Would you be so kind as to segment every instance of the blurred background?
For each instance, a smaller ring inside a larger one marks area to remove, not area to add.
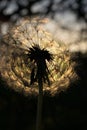
[[[9,25],[11,25],[16,22],[20,19],[26,16],[30,17],[37,16],[43,17],[47,17],[50,19],[49,24],[49,28],[56,38],[61,40],[65,42],[66,43],[72,43],[76,46],[71,45],[70,49],[75,51],[79,50],[78,49],[83,51],[84,53],[87,49],[87,47],[85,43],[87,39],[87,34],[86,36],[87,30],[87,1],[85,0],[0,0],[0,35],[6,33],[8,29]],[[74,43],[80,43],[80,45],[79,46]]]
[[[75,60],[78,64],[75,69],[80,78],[80,80],[72,85],[70,87],[66,92],[62,92],[54,97],[44,97],[43,114],[43,130],[61,130],[68,129],[72,130],[75,129],[79,129],[86,130],[87,128],[87,109],[86,105],[87,101],[87,57],[86,53],[87,51],[87,0],[0,0],[0,38],[9,31],[9,27],[13,25],[15,23],[22,18],[26,16],[30,17],[30,18],[38,16],[42,18],[46,17],[50,19],[48,24],[47,27],[51,33],[53,33],[54,37],[62,41],[67,44],[69,44],[70,51],[73,52],[78,52],[78,53]],[[0,76],[0,130],[20,130],[18,129],[25,130],[35,130],[35,126],[36,108],[37,99],[34,97],[26,97],[11,90],[7,89],[6,84]]]

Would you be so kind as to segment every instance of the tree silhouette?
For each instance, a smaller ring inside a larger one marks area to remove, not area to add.
[[[72,16],[72,12],[73,13],[76,19],[79,23],[83,21],[83,23],[85,23],[82,28],[80,32],[81,34],[81,39],[85,39],[86,40],[87,38],[86,39],[87,25],[87,15],[86,17],[87,11],[87,4],[86,0],[62,0],[58,1],[54,0],[56,1],[50,0],[46,1],[42,0],[25,0],[25,2],[22,0],[17,1],[9,0],[5,1],[1,0],[0,3],[0,21],[4,22],[11,22],[13,23],[17,21],[17,20],[26,16],[32,17],[33,16],[44,16],[42,17],[48,16],[46,17],[51,16],[49,17],[55,20],[59,21],[60,25],[60,27],[63,29],[67,29],[68,31],[69,27],[68,29],[68,24],[66,25],[62,25],[60,21],[60,17],[56,17],[57,13],[58,14],[62,16],[62,14],[69,12],[70,12]],[[14,9],[12,10],[12,5],[14,5]],[[9,10],[10,10],[12,11],[8,11]],[[9,24],[11,23],[7,23]],[[85,34],[85,38],[84,37]]]
[[[26,0],[24,3],[23,0],[15,1],[15,6],[18,8],[15,8],[15,10],[11,12],[6,14],[7,13],[5,13],[10,4],[14,1],[10,0],[8,0],[5,2],[2,0],[0,2],[1,3],[0,10],[0,19],[5,20],[6,17],[7,20],[10,19],[13,15],[17,14],[22,17],[27,16],[38,15],[42,14],[41,15],[45,14],[44,15],[52,14],[51,15],[53,18],[55,15],[55,13],[63,12],[67,10],[69,10],[73,11],[75,15],[76,15],[79,20],[80,20],[80,18],[84,20],[86,23],[87,21],[86,15],[87,11],[86,9],[87,5],[87,2],[84,0],[67,0],[63,1],[65,0],[55,1],[50,0],[46,3],[48,4],[43,4],[44,0]],[[33,6],[35,5],[38,4],[42,5],[43,9],[44,8],[46,9],[42,12],[38,11],[34,12],[32,9]],[[24,10],[25,10],[26,8],[27,12],[23,14],[24,13],[20,13]]]

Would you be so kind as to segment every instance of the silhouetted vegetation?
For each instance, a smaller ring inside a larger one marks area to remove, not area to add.
[[[50,16],[52,19],[56,20],[56,16],[57,14],[62,15],[62,14],[71,13],[71,16],[73,13],[78,23],[84,23],[83,26],[80,31],[81,35],[80,34],[80,39],[82,39],[87,40],[86,33],[87,35],[87,14],[86,16],[87,12],[87,1],[85,0],[58,0],[60,1],[54,0],[55,1],[51,0],[24,0],[26,1],[21,0],[17,1],[11,0],[7,0],[5,1],[1,0],[0,3],[0,21],[3,22],[9,22],[9,21],[13,23],[17,21],[20,18],[27,16],[31,17],[35,16],[39,16],[43,17],[48,16],[46,17]],[[62,29],[66,30],[70,29],[68,27],[68,22],[67,25],[63,25],[59,23]],[[58,17],[57,20],[57,24],[59,20],[59,18]],[[13,6],[14,4],[14,8]],[[67,17],[69,17],[68,15]]]
[[[28,16],[37,15],[35,14],[39,15],[38,14],[44,15],[43,14],[47,15],[51,13],[52,17],[56,14],[55,13],[59,12],[63,12],[67,10],[72,11],[74,12],[78,19],[83,19],[86,23],[87,21],[87,16],[86,18],[87,9],[86,11],[87,5],[87,4],[86,0],[67,0],[63,1],[65,0],[56,1],[48,0],[48,2],[44,1],[46,2],[43,1],[45,0],[25,0],[25,2],[22,0],[16,1],[13,3],[14,2],[11,0],[4,1],[2,0],[0,2],[1,4],[0,9],[1,7],[0,12],[0,16],[4,21],[4,18],[8,17],[7,18],[7,19],[11,18],[12,15],[17,14],[18,14],[18,15],[23,17],[27,15]],[[45,10],[41,11],[42,10],[39,10],[35,12],[33,11],[32,7],[36,5],[36,4],[40,4],[42,7],[43,8],[44,6]],[[11,3],[16,4],[14,5],[18,7],[15,7],[15,8],[14,11],[13,11],[9,13],[6,12],[6,11],[10,4],[13,4]],[[24,14],[23,15],[23,10],[27,9],[26,10],[28,11]],[[45,4],[43,4],[44,2]]]
[[[51,96],[47,93],[43,96],[43,125],[42,123],[43,130],[65,130],[63,129],[72,130],[76,129],[79,130],[79,129],[86,130],[87,128],[87,104],[86,106],[87,100],[87,54],[83,54],[79,52],[75,54],[72,55],[75,55],[73,61],[74,59],[77,64],[76,68],[75,66],[75,71],[79,77],[78,81],[74,80],[74,82],[73,83],[71,79],[71,83],[66,91],[61,91],[60,93],[56,93],[53,97]],[[0,130],[35,130],[36,114],[37,104],[37,100],[36,96],[24,96],[23,93],[19,93],[9,88],[7,83],[1,75],[0,76]],[[73,12],[76,16],[78,21],[79,21],[83,20],[87,25],[87,4],[86,0],[74,0],[72,3],[72,0],[61,0],[55,5],[53,0],[49,0],[49,2],[43,12],[33,12],[32,9],[33,5],[43,1],[45,0],[26,0],[27,4],[25,5],[18,1],[16,1],[17,6],[18,6],[17,10],[16,10],[10,14],[5,14],[4,11],[7,7],[9,3],[7,3],[13,1],[11,0],[7,0],[6,4],[0,10],[0,21],[11,21],[12,17],[17,15],[19,16],[15,18],[27,16],[41,15],[42,16],[50,15],[51,12],[51,17],[54,18],[54,14],[58,12],[63,12],[68,10]],[[82,30],[82,33],[87,31],[86,27],[85,29]],[[26,13],[24,14],[23,15],[23,10],[25,10],[27,9]],[[57,7],[53,9],[53,5]],[[14,22],[15,21],[17,20],[13,18]],[[46,8],[46,12],[44,12],[45,10]],[[1,3],[3,0],[0,1]]]
[[[86,79],[87,69],[87,55],[85,54],[78,53],[77,55],[76,53],[76,59],[75,59],[78,64],[76,68],[75,68],[77,72],[80,77],[79,81],[70,85],[70,86],[66,91],[56,95],[54,97],[50,97],[45,95],[43,98],[43,130],[45,129],[48,130],[58,129],[62,130],[66,128],[66,129],[70,130],[69,129],[73,130],[74,129],[87,129],[87,120],[86,122],[87,114],[87,108],[86,104],[87,100],[87,83]],[[34,97],[30,97],[28,96],[27,98],[21,94],[15,92],[9,89],[6,88],[8,88],[5,82],[0,78],[0,125],[1,123],[0,128],[1,130],[6,129],[12,130],[18,129],[27,130],[29,129],[34,130],[35,128],[36,105],[37,99]]]

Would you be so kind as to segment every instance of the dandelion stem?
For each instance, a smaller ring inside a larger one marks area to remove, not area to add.
[[[41,126],[42,122],[41,124],[42,116],[42,111],[43,97],[43,83],[41,78],[39,79],[38,80],[38,85],[39,89],[38,102],[37,107],[37,111],[36,124],[36,130],[41,130]]]
[[[37,45],[36,45],[31,48],[29,48],[29,51],[28,56],[30,59],[30,61],[34,62],[36,65],[36,71],[35,73],[35,68],[32,69],[31,74],[30,84],[33,84],[35,81],[38,82],[39,93],[38,97],[37,110],[36,125],[36,130],[41,130],[41,125],[42,115],[42,111],[43,95],[43,82],[44,82],[46,83],[47,81],[50,86],[50,82],[48,76],[48,72],[49,72],[46,64],[46,60],[48,61],[52,60],[52,56],[47,50],[43,49],[42,49]]]

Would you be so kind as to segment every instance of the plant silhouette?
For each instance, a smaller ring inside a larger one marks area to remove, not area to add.
[[[48,51],[44,49],[40,49],[39,45],[36,45],[31,48],[29,48],[29,50],[28,54],[27,54],[30,59],[31,62],[35,62],[33,63],[36,64],[36,68],[35,68],[33,68],[31,72],[31,75],[30,84],[33,84],[34,82],[38,82],[39,92],[38,98],[37,113],[36,126],[36,130],[40,130],[41,128],[41,120],[42,110],[43,90],[43,82],[47,82],[49,86],[50,84],[50,83],[48,75],[49,71],[47,66],[46,64],[46,60],[48,61],[52,60],[52,56]],[[36,73],[35,70],[35,69],[36,69]]]
[[[31,62],[35,62],[33,63],[36,64],[37,68],[35,73],[35,68],[32,69],[31,74],[30,84],[33,84],[36,80],[36,83],[39,79],[43,81],[41,82],[47,82],[49,86],[50,84],[50,83],[48,75],[49,71],[47,66],[46,63],[46,59],[48,61],[52,60],[52,54],[50,54],[47,50],[43,49],[42,48],[41,50],[39,45],[36,45],[31,48],[29,48],[28,57],[29,57]]]
[[[58,93],[67,89],[72,79],[72,83],[77,74],[74,71],[74,62],[72,62],[71,58],[71,54],[66,46],[62,42],[54,40],[52,35],[44,28],[45,19],[31,18],[33,19],[24,18],[12,28],[11,29],[7,34],[3,36],[0,46],[0,72],[2,77],[6,82],[7,83],[9,88],[20,93],[21,93],[26,96],[34,96],[38,95],[37,113],[36,126],[36,130],[41,130],[42,106],[43,97],[43,93],[48,95],[53,96]],[[39,93],[38,91],[39,88]]]

